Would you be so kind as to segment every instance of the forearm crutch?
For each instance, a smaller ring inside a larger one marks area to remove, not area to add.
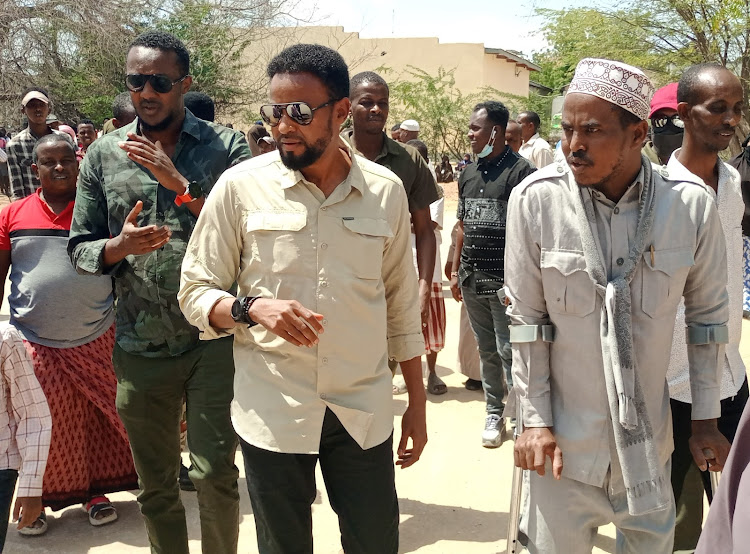
[[[514,469],[508,518],[507,546],[506,551],[507,554],[516,554],[520,552],[522,548],[518,540],[520,520],[520,511],[523,488],[523,468],[514,465]],[[523,424],[520,412],[520,401],[519,406],[518,415],[516,419],[516,428],[514,432],[514,441],[518,438],[523,431]]]
[[[721,471],[709,471],[710,480],[711,488],[711,498],[708,504],[710,504],[716,494],[718,490],[719,482],[721,475]],[[714,459],[715,456],[712,450],[707,448],[703,450],[704,456],[708,459]]]

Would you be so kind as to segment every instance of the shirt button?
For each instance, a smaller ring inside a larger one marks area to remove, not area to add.
[[[620,210],[619,207],[615,207],[613,211],[614,211],[614,214],[619,214]]]
[[[324,206],[322,207],[321,208],[322,211],[326,211],[327,207]]]
[[[322,281],[321,283],[321,287],[326,288],[328,285],[329,284],[325,281]]]
[[[565,171],[564,170],[562,166],[558,165],[557,168],[557,172],[561,174]]]
[[[327,397],[328,396],[324,393],[322,393],[318,396],[323,400],[325,400]]]
[[[326,318],[324,318],[321,323],[325,326],[326,324],[327,326],[328,320]]]
[[[622,266],[624,263],[624,259],[622,258],[618,258],[616,261],[616,262],[618,266]]]
[[[485,170],[483,173],[486,175],[488,172]]]
[[[326,250],[328,246],[327,243],[322,243],[321,245],[321,249]]]
[[[483,193],[483,189],[479,189],[481,190],[478,192]]]
[[[327,357],[323,357],[321,361],[322,361],[323,364],[327,364],[328,363],[328,359]]]

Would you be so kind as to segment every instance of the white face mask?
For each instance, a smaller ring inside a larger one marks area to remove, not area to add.
[[[477,155],[478,158],[484,158],[488,156],[492,151],[494,146],[496,135],[496,127],[493,127],[488,143],[484,147]]]

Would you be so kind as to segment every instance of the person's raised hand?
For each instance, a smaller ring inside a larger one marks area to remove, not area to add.
[[[121,141],[119,145],[127,154],[128,158],[149,170],[162,186],[181,195],[185,192],[185,188],[189,181],[178,172],[171,158],[167,155],[159,140],[154,143],[145,137],[129,131],[127,141]]]

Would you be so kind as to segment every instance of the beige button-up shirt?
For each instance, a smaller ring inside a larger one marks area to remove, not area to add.
[[[554,164],[528,177],[511,194],[508,210],[505,289],[512,302],[508,312],[513,325],[554,325],[554,342],[513,343],[514,390],[520,404],[525,427],[551,427],[564,454],[563,476],[596,486],[602,486],[615,448],[610,442],[611,421],[605,384],[600,335],[602,301],[588,276],[572,195],[578,193],[578,187],[566,164]],[[720,224],[711,194],[697,183],[668,179],[655,171],[655,211],[651,237],[631,283],[633,340],[637,371],[660,462],[666,463],[673,449],[670,407],[665,375],[668,367],[676,309],[684,293],[687,326],[726,325],[728,315],[725,248]],[[642,188],[639,178],[616,204],[592,189],[584,189],[583,203],[592,203],[597,219],[591,226],[610,280],[620,272],[635,237],[639,198]],[[707,419],[719,416],[719,358],[723,356],[723,344],[690,345],[688,349],[693,396],[693,419]]]
[[[553,152],[551,147],[548,142],[542,139],[537,132],[527,141],[523,143],[518,152],[522,156],[533,163],[539,170],[553,162]]]
[[[269,450],[290,453],[317,453],[325,409],[330,407],[353,438],[364,450],[379,445],[392,434],[393,422],[391,374],[387,364],[388,355],[401,362],[421,355],[424,349],[418,300],[418,289],[411,258],[409,215],[406,194],[398,178],[384,167],[354,155],[350,173],[327,198],[298,172],[285,168],[276,151],[242,163],[224,173],[208,197],[190,241],[182,268],[180,305],[188,321],[200,329],[203,340],[234,333],[235,395],[231,408],[233,424],[239,435],[252,445]],[[210,327],[208,316],[216,302],[231,296],[227,291],[236,280],[239,295],[294,300],[324,316],[319,344],[311,348],[297,347],[259,325],[225,330]]]
[[[743,284],[743,244],[741,223],[744,212],[744,205],[740,185],[740,178],[736,169],[720,161],[716,202],[727,251],[727,267],[728,273],[727,290],[729,298],[729,318],[728,323],[729,341],[725,349],[725,356],[722,364],[721,399],[733,396],[738,392],[745,379],[745,366],[739,351],[742,326]],[[689,368],[684,330],[685,326],[684,305],[681,303],[678,309],[669,368],[667,376],[671,398],[687,403],[691,403]],[[666,168],[672,177],[680,179],[692,179],[704,183],[692,173],[674,156],[679,150],[671,156]],[[713,196],[713,190],[704,184]]]

